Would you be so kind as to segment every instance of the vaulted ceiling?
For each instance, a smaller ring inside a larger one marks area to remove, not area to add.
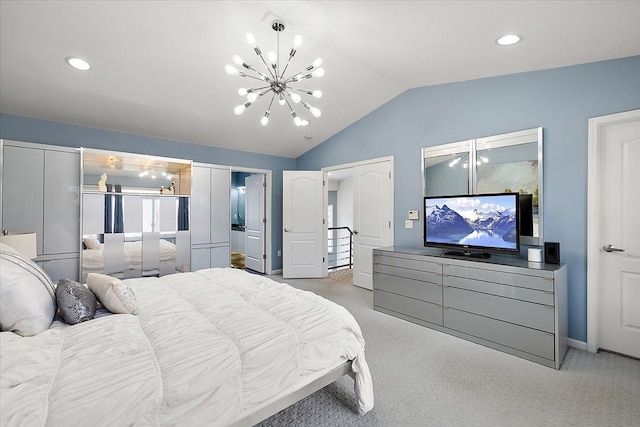
[[[411,88],[638,55],[640,51],[640,1],[21,1],[0,1],[0,112],[205,145],[295,158],[334,135],[399,94]],[[321,56],[324,60],[325,77],[298,82],[298,88],[323,90],[322,99],[304,98],[323,111],[319,119],[299,104],[292,104],[301,117],[310,121],[309,126],[296,127],[287,108],[274,104],[267,127],[259,124],[271,97],[261,97],[241,115],[234,115],[234,107],[246,101],[237,93],[238,87],[251,87],[250,79],[225,74],[224,67],[236,53],[262,73],[267,70],[245,39],[245,34],[252,31],[262,52],[276,49],[276,33],[270,25],[277,18],[287,25],[280,38],[282,60],[286,60],[295,34],[305,37],[290,65],[291,76]],[[64,62],[67,56],[80,56],[92,64],[91,71],[76,71]],[[507,32],[524,36],[519,44],[501,48],[495,40]]]

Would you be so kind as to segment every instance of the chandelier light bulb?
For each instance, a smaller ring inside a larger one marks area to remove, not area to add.
[[[269,51],[267,55],[269,61],[273,64],[275,64],[277,61],[277,56],[275,52],[273,51]]]
[[[290,93],[291,98],[294,103],[299,103],[301,100],[301,96],[295,93]]]
[[[296,126],[300,126],[302,125],[302,121],[298,116],[294,117],[294,122]]]
[[[322,77],[325,75],[325,71],[323,68],[319,68],[315,70],[311,73],[312,78],[313,77]]]
[[[233,55],[232,59],[235,64],[242,66],[244,62],[241,57],[240,57],[237,55]]]
[[[246,108],[244,104],[243,104],[234,108],[234,112],[236,115],[240,115],[241,114],[244,112]]]
[[[246,35],[246,39],[248,43],[254,47],[256,46],[256,40],[253,34],[251,33],[247,33]]]
[[[321,98],[322,96],[322,91],[318,90],[314,90],[313,92],[312,90],[312,96],[316,98]]]
[[[303,39],[301,35],[297,35],[294,37],[293,44],[294,49],[296,49],[303,44]]]
[[[322,58],[318,58],[312,63],[312,67],[314,68],[318,67],[323,64],[323,60]]]
[[[260,122],[262,126],[266,126],[268,124],[269,120],[269,119],[266,115],[262,117]]]
[[[321,115],[321,110],[315,107],[310,107],[309,110],[316,118],[319,118]]]
[[[280,96],[279,100],[278,101],[281,106],[284,106],[286,101],[285,101],[284,97]]]
[[[225,67],[225,72],[231,75],[240,75],[239,70],[232,66],[227,64]]]
[[[247,99],[248,101],[253,103],[254,102],[258,99],[259,95],[253,92],[252,92],[247,95]]]
[[[241,96],[246,96],[248,92],[246,88],[239,88],[238,90],[238,94]]]

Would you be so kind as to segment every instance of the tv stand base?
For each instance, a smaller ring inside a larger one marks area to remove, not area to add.
[[[487,259],[491,257],[490,253],[477,252],[463,251],[465,252],[457,251],[448,251],[443,253],[445,254],[443,255],[452,256],[456,256],[474,258]]]

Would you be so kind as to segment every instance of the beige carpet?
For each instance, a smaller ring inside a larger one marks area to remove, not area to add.
[[[487,426],[496,427],[527,426],[598,426],[640,427],[640,361],[609,353],[594,354],[570,348],[561,370],[556,370],[383,314],[372,309],[372,292],[353,286],[345,286],[332,279],[283,280],[281,276],[270,276],[275,280],[288,283],[295,287],[314,292],[340,304],[349,310],[360,324],[366,341],[366,357],[372,374],[375,397],[375,408],[363,417],[356,414],[352,378],[345,377],[262,422],[260,426],[297,426],[387,426],[391,427],[434,426]]]

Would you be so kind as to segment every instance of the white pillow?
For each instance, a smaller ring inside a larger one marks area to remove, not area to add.
[[[119,279],[107,275],[95,273],[89,273],[87,276],[87,283],[88,287],[95,295],[101,304],[107,309],[113,313],[120,314],[132,314],[136,315],[139,313],[138,302],[133,290]]]
[[[2,331],[11,331],[23,336],[30,336],[35,335],[49,328],[56,312],[55,288],[49,276],[36,264],[23,256],[8,245],[0,243],[0,323]]]
[[[84,243],[87,248],[87,249],[96,250],[101,249],[101,245],[98,239],[91,237],[85,237],[83,240]]]

